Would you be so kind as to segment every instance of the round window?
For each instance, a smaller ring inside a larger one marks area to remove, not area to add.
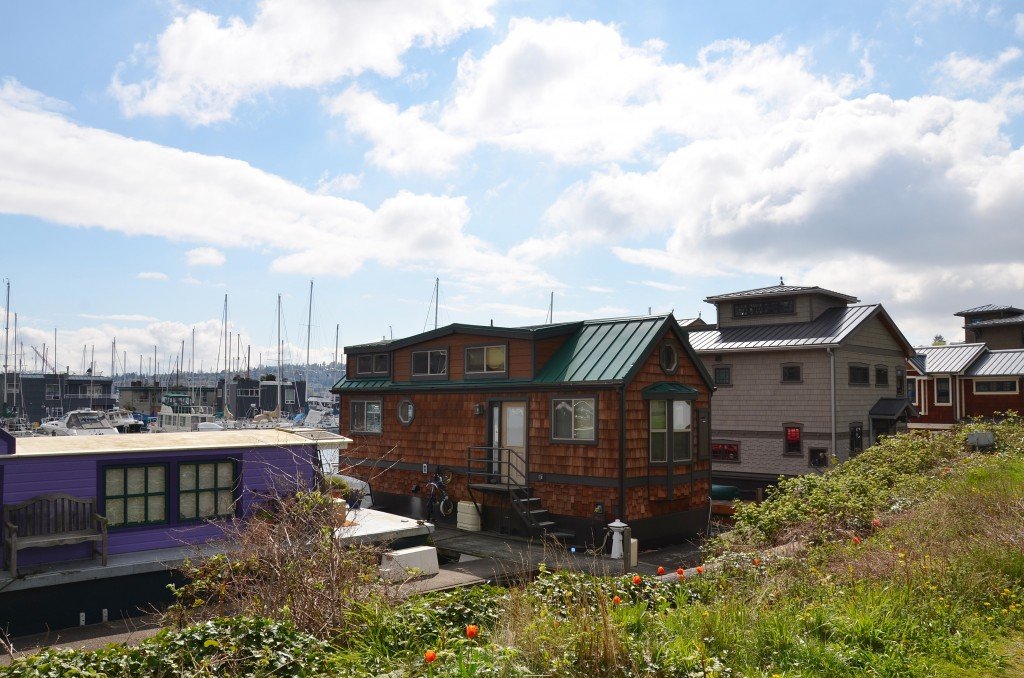
[[[678,366],[678,355],[675,347],[671,344],[666,343],[662,346],[660,356],[660,367],[668,374],[674,373]]]
[[[407,426],[412,423],[415,415],[415,410],[414,405],[410,399],[404,399],[399,403],[397,411],[399,423]]]

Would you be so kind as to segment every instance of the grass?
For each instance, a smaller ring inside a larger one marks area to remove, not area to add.
[[[710,544],[706,574],[665,584],[651,577],[595,577],[572,571],[544,572],[534,581],[512,588],[480,587],[418,597],[400,603],[372,596],[348,604],[340,631],[325,635],[296,630],[282,609],[283,625],[267,627],[265,620],[237,621],[233,627],[192,627],[159,637],[136,658],[132,675],[177,675],[160,667],[188,667],[200,675],[266,675],[565,676],[1011,676],[1024,674],[1024,423],[1013,415],[994,427],[998,443],[993,454],[975,454],[964,445],[965,433],[979,424],[929,438],[895,436],[821,477],[784,482],[764,504],[739,511],[737,530]],[[134,650],[112,650],[60,659],[78,668],[111,661]],[[60,675],[31,660],[16,662],[0,675]],[[804,546],[783,557],[773,547],[796,540]],[[273,652],[248,646],[261,643],[260,633],[268,634]],[[479,628],[479,635],[467,634],[469,624]]]

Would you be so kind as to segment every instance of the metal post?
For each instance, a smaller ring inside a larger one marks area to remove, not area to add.
[[[622,539],[623,537],[623,574],[627,574],[631,571],[632,548],[631,527],[628,526],[623,529]]]

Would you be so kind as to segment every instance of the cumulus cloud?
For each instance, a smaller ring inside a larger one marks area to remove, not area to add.
[[[900,305],[935,300],[950,314],[946,285],[961,284],[966,291],[982,266],[1012,267],[1024,246],[1020,224],[1024,208],[1024,155],[1002,128],[1024,109],[1019,86],[1003,83],[989,100],[928,95],[904,99],[863,91],[872,73],[863,63],[861,74],[820,75],[813,71],[811,55],[802,49],[788,50],[778,41],[755,45],[736,40],[713,43],[699,52],[693,65],[666,62],[660,44],[629,46],[614,26],[558,20],[514,20],[505,39],[480,57],[464,56],[452,100],[438,105],[437,124],[444,133],[508,148],[545,154],[561,162],[597,164],[589,176],[566,189],[544,214],[549,230],[518,245],[512,253],[530,262],[569,251],[575,242],[606,244],[624,261],[654,269],[700,276],[740,274],[792,279],[838,271],[857,273],[845,288],[864,296],[864,271],[899,271],[900,278],[885,275],[890,291],[877,297]],[[942,72],[950,77],[996,85],[999,69],[1021,57],[1012,47],[992,61],[946,60]],[[907,270],[910,253],[936,270]],[[1005,289],[1021,289],[1012,277],[1002,276]]]
[[[168,279],[167,275],[161,272],[149,271],[142,271],[144,272],[139,272],[136,276],[137,279],[146,280],[159,280],[163,281]]]
[[[367,137],[374,145],[365,158],[373,164],[395,174],[421,173],[441,176],[452,171],[457,160],[471,149],[473,142],[447,133],[425,119],[431,113],[426,107],[416,106],[399,111],[397,106],[383,102],[375,95],[353,86],[330,101],[328,107],[332,114],[344,116],[349,130]]]
[[[377,0],[367,3],[354,0],[262,0],[250,23],[237,16],[224,18],[196,8],[176,17],[160,36],[155,46],[141,46],[129,61],[120,65],[110,87],[127,115],[178,115],[193,124],[204,125],[229,119],[239,103],[276,88],[313,88],[370,71],[391,78],[403,73],[402,57],[410,48],[443,46],[467,30],[487,26],[494,21],[489,9],[495,0]],[[141,79],[132,82],[133,65],[142,65]]]
[[[455,274],[468,284],[493,285],[505,290],[554,284],[550,276],[467,233],[470,212],[464,198],[399,192],[373,209],[361,203],[308,190],[235,159],[208,156],[141,141],[75,123],[62,114],[39,107],[37,96],[14,81],[0,87],[0,212],[34,216],[67,226],[94,227],[135,235],[148,235],[215,248],[263,248],[275,254],[272,269],[290,273],[347,276],[369,262]]]
[[[86,314],[82,313],[79,317],[90,319],[106,320],[128,322],[154,322],[160,319],[150,316],[135,314]]]
[[[212,266],[214,267],[223,265],[226,261],[225,255],[217,249],[210,247],[200,247],[189,250],[185,253],[185,261],[186,265],[191,267],[200,266]]]
[[[1020,58],[1024,52],[1015,47],[1009,47],[991,60],[985,60],[956,53],[952,53],[936,66],[941,85],[954,94],[976,92],[988,90],[997,85],[997,76],[1002,69]]]
[[[733,41],[716,42],[701,51],[695,68],[664,61],[664,43],[653,41],[631,46],[614,26],[591,21],[512,19],[507,36],[478,58],[469,52],[461,58],[451,100],[399,110],[358,89],[360,105],[333,105],[332,112],[349,117],[349,129],[366,135],[375,145],[369,156],[392,171],[416,170],[435,175],[449,172],[458,158],[482,143],[509,150],[545,154],[561,163],[578,164],[651,160],[679,141],[723,134],[741,135],[762,120],[758,99],[784,109],[819,106],[819,100],[831,100],[871,79],[871,67],[865,55],[861,60],[864,75],[832,83],[808,71],[806,52],[783,53],[775,43],[753,46]],[[739,62],[728,74],[721,72],[723,54]],[[402,141],[410,130],[425,141],[419,144]],[[425,163],[423,157],[437,152],[441,149],[439,159]]]

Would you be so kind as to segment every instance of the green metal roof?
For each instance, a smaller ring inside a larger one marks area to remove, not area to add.
[[[344,390],[348,391],[386,389],[392,385],[391,380],[386,378],[380,379],[350,379],[346,376],[337,382],[332,388],[332,390]]]
[[[641,394],[646,398],[655,398],[662,397],[682,399],[696,398],[699,394],[698,390],[680,383],[672,382],[658,382],[643,389]]]
[[[665,324],[666,316],[594,321],[587,321],[555,354],[534,380],[538,383],[564,383],[617,382],[626,379],[632,369],[644,355],[653,340]]]
[[[648,354],[654,341],[666,331],[674,332],[683,344],[688,355],[708,386],[713,388],[713,382],[679,328],[673,316],[669,315],[597,320],[530,328],[536,338],[539,331],[552,330],[560,333],[576,329],[536,376],[533,380],[444,382],[427,381],[395,384],[389,379],[341,379],[332,390],[343,391],[416,390],[478,388],[485,385],[497,388],[526,385],[595,384],[621,383],[630,380],[634,372]],[[697,393],[692,388],[681,386],[685,391],[671,391],[675,395]],[[448,332],[463,327],[442,328]]]

